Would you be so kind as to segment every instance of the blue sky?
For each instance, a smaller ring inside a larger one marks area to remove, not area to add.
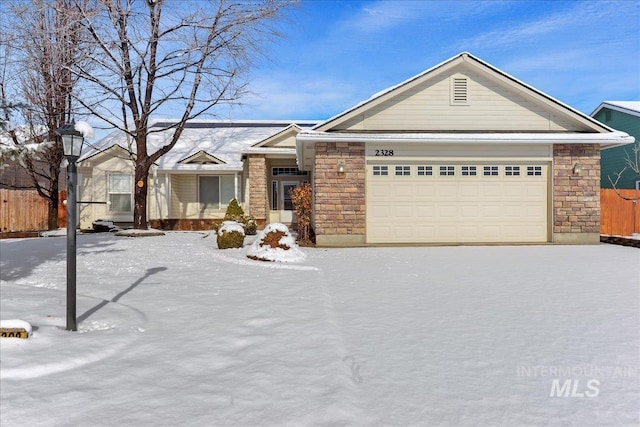
[[[267,59],[259,61],[252,73],[251,90],[255,93],[244,100],[245,105],[220,114],[232,119],[326,119],[379,92],[462,52],[467,51],[534,87],[589,115],[603,100],[640,100],[640,1],[498,1],[341,1],[305,0],[279,25],[285,36],[266,50]]]

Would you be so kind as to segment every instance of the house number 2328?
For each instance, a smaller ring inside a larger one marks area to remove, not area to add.
[[[392,149],[376,149],[375,152],[375,156],[394,156],[394,150]]]

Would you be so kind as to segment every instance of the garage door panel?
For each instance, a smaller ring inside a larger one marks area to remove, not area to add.
[[[535,165],[540,175],[527,175],[529,165],[520,165],[520,175],[506,175],[506,166],[499,165],[499,175],[483,175],[483,164],[476,164],[477,176],[461,175],[461,163],[457,163],[455,175],[439,176],[439,165],[433,164],[434,176],[416,175],[417,166],[411,166],[411,176],[373,176],[369,172],[367,182],[367,241],[371,243],[410,243],[503,242],[547,242],[548,214],[548,166],[544,164]],[[473,165],[464,163],[467,172]],[[393,165],[388,167],[390,171],[395,170]],[[498,163],[486,162],[490,166]],[[509,170],[515,170],[513,164]]]
[[[452,182],[440,181],[436,189],[436,195],[439,199],[446,200],[456,200],[458,197],[458,186],[456,182]]]
[[[406,183],[396,183],[394,186],[395,197],[399,199],[410,199],[413,197],[414,189],[414,185],[404,182]]]
[[[437,217],[445,221],[448,219],[451,220],[455,219],[457,217],[458,207],[457,205],[448,205],[442,204],[436,208]]]
[[[434,218],[435,214],[435,211],[434,206],[430,206],[418,205],[420,206],[416,206],[416,214],[417,218],[423,219],[424,218]]]
[[[415,195],[420,198],[433,198],[436,194],[436,188],[434,184],[430,183],[424,183],[419,181],[415,183]]]
[[[398,206],[398,204],[395,208],[395,215],[397,218],[406,219],[411,218],[415,215],[413,213],[414,207],[412,206]]]

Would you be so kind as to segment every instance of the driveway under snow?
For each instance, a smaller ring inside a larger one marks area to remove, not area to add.
[[[130,425],[142,426],[405,425],[640,425],[640,250],[618,246],[495,246],[327,249],[303,248],[308,260],[300,264],[273,264],[247,260],[246,249],[220,251],[215,248],[215,236],[197,233],[171,233],[162,237],[120,238],[109,235],[78,235],[78,332],[65,332],[65,238],[1,240],[0,244],[1,319],[23,319],[33,324],[34,334],[29,340],[1,339],[0,423],[3,427],[51,425],[95,426]]]

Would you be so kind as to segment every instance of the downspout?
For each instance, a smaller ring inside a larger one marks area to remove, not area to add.
[[[159,209],[160,209],[158,201],[158,183],[157,176],[158,178],[157,169],[157,165],[153,164],[155,165],[152,165],[152,172],[154,189],[154,193],[156,216],[160,217],[159,216]]]
[[[238,172],[234,172],[234,197],[239,204],[240,202],[238,195]]]
[[[171,182],[169,173],[165,173],[165,195],[167,206],[167,218],[165,219],[170,219],[171,217],[171,191],[170,184]]]

